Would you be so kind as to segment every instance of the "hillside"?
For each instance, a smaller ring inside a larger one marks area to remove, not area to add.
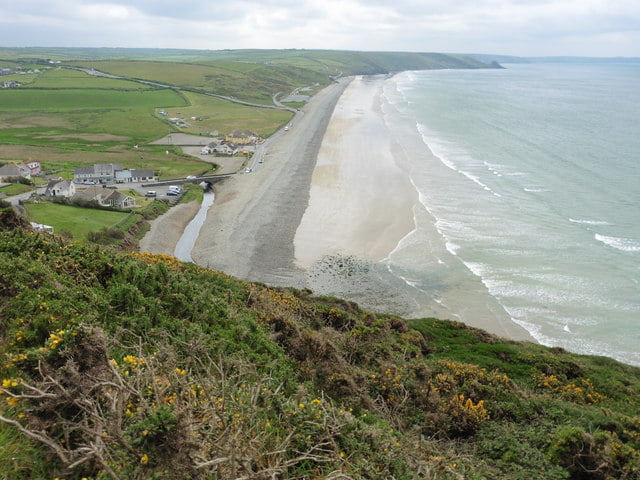
[[[503,340],[460,324],[436,319],[407,320],[363,311],[355,304],[337,299],[314,297],[310,292],[271,288],[246,282],[165,256],[107,251],[17,229],[11,210],[2,210],[0,241],[0,347],[1,362],[0,457],[4,478],[237,479],[297,478],[590,479],[640,479],[640,370],[605,358],[574,355],[561,350]]]

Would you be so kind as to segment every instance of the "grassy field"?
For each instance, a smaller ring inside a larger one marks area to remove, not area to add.
[[[167,89],[147,91],[124,91],[109,89],[82,89],[67,88],[63,89],[46,89],[42,90],[30,89],[6,89],[0,90],[0,103],[2,111],[36,111],[41,112],[54,111],[58,112],[95,109],[148,108],[179,105],[184,102],[176,92]]]
[[[11,196],[16,195],[30,191],[35,187],[18,183],[17,183],[0,188],[0,194],[4,194],[7,196]]]
[[[120,61],[110,60],[105,61],[78,62],[73,65],[100,70],[123,77],[150,80],[184,89],[199,90],[204,92],[236,97],[240,99],[265,104],[272,105],[272,94],[279,92],[288,92],[298,87],[313,85],[317,83],[325,85],[329,82],[326,74],[293,66],[277,66],[236,62],[213,62],[205,64],[196,64],[182,63],[178,65],[165,62]]]
[[[190,128],[180,129],[184,132],[196,134],[213,132],[217,132],[221,134],[230,133],[236,129],[253,131],[264,137],[269,136],[291,119],[293,114],[288,111],[247,106],[235,103],[211,96],[189,92],[184,93],[191,106],[177,108],[163,109],[172,117],[181,117],[185,118],[198,117],[196,121],[188,120]]]
[[[82,242],[86,240],[87,233],[100,230],[104,228],[109,228],[125,220],[131,214],[127,213],[87,208],[59,204],[47,202],[40,203],[26,204],[25,206],[30,221],[53,226],[55,233],[68,232],[72,235],[74,239]]]
[[[151,86],[136,82],[92,76],[86,73],[77,70],[57,68],[47,71],[37,76],[26,86],[40,88],[93,88],[116,89],[143,90],[152,88]],[[27,77],[33,75],[18,75],[18,77]]]

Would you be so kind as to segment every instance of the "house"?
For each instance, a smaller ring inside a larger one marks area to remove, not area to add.
[[[120,208],[127,208],[135,206],[135,201],[134,197],[124,194],[116,190],[111,190],[109,189],[107,194],[102,198],[101,205],[108,206]]]
[[[155,181],[154,171],[150,169],[124,169],[116,172],[115,177],[117,183],[121,183],[136,182],[140,183],[143,182],[150,182]]]
[[[74,183],[70,181],[66,180],[50,180],[46,188],[44,193],[45,197],[58,197],[69,198],[75,195],[76,191]]]
[[[30,171],[28,167],[24,164],[4,164],[0,169],[0,181],[5,180],[10,177],[19,177],[30,178]]]
[[[30,175],[33,176],[39,175],[41,171],[41,165],[39,161],[31,161],[26,164],[26,165],[30,172]]]
[[[237,147],[233,144],[227,143],[222,143],[216,146],[215,146],[213,150],[215,153],[219,153],[229,155],[234,155],[238,151]]]
[[[122,165],[118,164],[94,164],[94,171],[96,176],[100,182],[111,182],[115,180],[115,172],[123,169]]]
[[[74,182],[79,183],[83,183],[94,182],[96,181],[94,167],[90,166],[91,167],[78,167],[74,168],[73,178],[74,176]]]
[[[128,183],[132,181],[131,170],[127,169],[122,170],[118,171],[115,174],[115,179],[116,183]]]
[[[242,131],[236,130],[231,134],[225,135],[225,141],[228,143],[233,143],[237,145],[244,145],[255,144],[259,140],[259,136],[256,133],[248,131]]]
[[[132,169],[132,182],[146,182],[155,181],[155,175],[153,170],[149,169]]]
[[[104,184],[100,186],[91,186],[85,189],[86,190],[79,191],[75,194],[74,198],[89,201],[95,201],[101,205],[104,196],[110,191],[105,188]]]
[[[109,188],[106,188],[104,186],[92,186],[83,191],[76,194],[75,198],[82,199],[88,201],[94,201],[103,206],[108,206],[120,208],[127,208],[135,206],[135,199],[130,196]]]
[[[101,183],[111,182],[115,181],[115,173],[118,171],[123,169],[121,164],[94,164],[93,166],[87,167],[78,167],[74,168],[74,181],[77,183],[88,183],[92,182]]]

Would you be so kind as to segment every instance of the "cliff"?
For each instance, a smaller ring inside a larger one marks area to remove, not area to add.
[[[376,478],[573,479],[640,478],[640,370],[602,357],[580,356],[558,349],[508,341],[450,321],[431,319],[410,320],[363,311],[355,304],[332,298],[318,298],[307,292],[251,284],[166,256],[113,251],[67,243],[62,239],[19,229],[0,232],[0,421],[0,461],[5,478],[176,478],[256,479],[277,478]]]

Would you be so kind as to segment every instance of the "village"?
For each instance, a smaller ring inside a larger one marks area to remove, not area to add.
[[[34,187],[30,191],[16,197],[20,201],[32,200],[60,202],[97,208],[111,208],[127,210],[148,204],[150,200],[143,197],[166,197],[172,204],[177,202],[183,192],[179,186],[166,185],[148,188],[161,180],[155,170],[144,168],[129,168],[121,164],[113,163],[99,163],[74,168],[72,178],[64,178],[51,172],[46,172],[38,160],[20,163],[6,163],[0,167],[0,198],[8,197],[3,192],[4,188],[16,183],[20,183]],[[222,169],[227,173],[235,173],[245,162],[248,156],[262,139],[253,132],[237,130],[220,138],[198,138],[199,147],[194,147],[195,140],[185,141],[192,146],[182,145],[183,149],[190,154],[214,164],[214,168],[219,168],[219,163],[225,163],[223,158],[238,159],[229,163]],[[32,222],[32,226],[39,230],[53,232],[52,226]],[[193,180],[198,177],[189,174],[186,179]],[[158,140],[173,142],[172,137],[167,140]],[[164,183],[172,179],[162,179]],[[179,183],[184,179],[174,179]],[[139,145],[134,145],[134,149],[138,149]]]

